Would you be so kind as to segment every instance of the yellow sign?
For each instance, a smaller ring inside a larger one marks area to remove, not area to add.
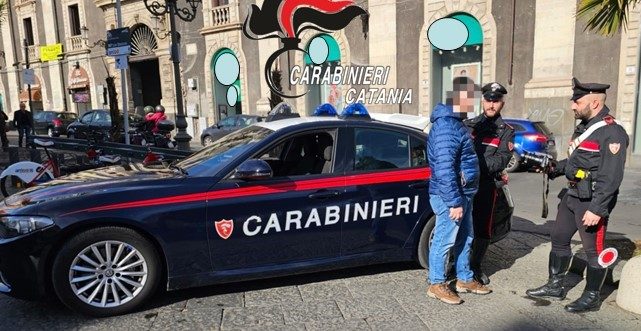
[[[59,44],[55,44],[43,46],[40,47],[40,58],[41,62],[51,61],[54,60],[58,60],[59,55],[62,54],[62,43],[57,43]]]

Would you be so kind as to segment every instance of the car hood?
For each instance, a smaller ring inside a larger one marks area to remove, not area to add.
[[[51,201],[73,198],[84,198],[108,191],[112,193],[116,191],[131,190],[141,186],[147,185],[159,179],[178,178],[185,177],[170,169],[151,169],[138,164],[134,164],[126,168],[122,166],[114,166],[84,171],[55,179],[51,181],[24,190],[5,199],[3,209],[11,209],[32,206]]]

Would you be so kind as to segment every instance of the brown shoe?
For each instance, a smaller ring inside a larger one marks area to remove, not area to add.
[[[454,292],[450,290],[446,283],[441,283],[439,284],[434,284],[429,286],[427,292],[428,296],[439,300],[448,304],[457,305],[463,302],[461,298]]]
[[[456,284],[456,288],[457,292],[464,293],[471,293],[485,295],[491,293],[492,291],[490,288],[482,284],[475,280],[468,282],[464,282],[457,280]]]

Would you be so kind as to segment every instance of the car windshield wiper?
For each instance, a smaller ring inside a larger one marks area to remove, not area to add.
[[[182,174],[187,176],[188,174],[188,172],[186,170],[179,166],[175,164],[175,161],[169,165],[169,169],[176,170],[180,171]]]

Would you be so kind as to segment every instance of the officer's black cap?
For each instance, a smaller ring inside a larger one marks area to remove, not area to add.
[[[489,101],[498,101],[502,99],[504,95],[508,93],[505,87],[500,84],[497,82],[492,82],[482,87],[482,92],[484,99],[485,99]]]
[[[579,82],[577,78],[573,78],[573,94],[571,98],[572,101],[576,101],[585,95],[599,93],[597,94],[605,93],[608,88],[611,86],[607,84],[593,83],[583,83]]]

